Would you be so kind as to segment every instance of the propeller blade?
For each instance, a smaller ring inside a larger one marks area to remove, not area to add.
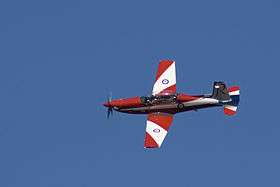
[[[111,102],[112,100],[112,93],[111,91],[108,97],[108,102]]]
[[[107,119],[109,119],[110,115],[110,111],[108,107],[107,114]]]
[[[109,119],[110,115],[113,115],[113,107],[109,105],[107,110],[107,119]],[[112,100],[112,92],[110,92],[110,94],[107,98],[107,103],[110,104],[110,103]]]
[[[113,113],[113,108],[111,107],[109,107],[107,111],[107,118],[108,120],[111,114],[112,117]]]

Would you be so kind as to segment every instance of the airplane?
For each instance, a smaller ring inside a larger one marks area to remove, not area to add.
[[[156,77],[152,92],[152,95],[148,96],[134,97],[112,100],[110,96],[107,102],[102,105],[108,108],[107,113],[107,118],[113,114],[113,110],[124,113],[135,114],[147,114],[146,131],[144,144],[144,148],[160,148],[163,142],[173,121],[173,116],[177,113],[195,110],[212,107],[224,107],[224,114],[230,116],[236,114],[238,105],[239,104],[240,90],[239,86],[234,86],[227,88],[225,83],[221,81],[215,81],[213,85],[213,90],[212,94],[196,95],[191,95],[183,93],[177,93],[176,88],[176,74],[175,61],[169,60],[161,60],[158,66]]]

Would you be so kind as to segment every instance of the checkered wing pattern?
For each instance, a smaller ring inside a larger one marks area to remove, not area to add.
[[[172,123],[173,119],[173,115],[169,114],[161,113],[151,113],[153,114],[149,114],[148,117],[146,127],[146,135],[144,145],[145,148],[159,148],[162,144]]]
[[[167,60],[161,60],[159,64],[156,76],[156,80],[154,85],[153,88],[153,95],[168,94],[172,94],[176,93],[176,74],[175,61]]]

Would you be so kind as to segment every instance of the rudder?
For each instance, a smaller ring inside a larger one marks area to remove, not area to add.
[[[228,87],[228,92],[230,96],[231,100],[231,102],[230,102],[225,105],[224,106],[224,111],[225,115],[229,115],[230,116],[236,114],[238,105],[239,104],[240,96],[240,87],[238,86],[234,86],[229,88]]]

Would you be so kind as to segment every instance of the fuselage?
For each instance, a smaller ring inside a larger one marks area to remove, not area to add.
[[[109,107],[116,111],[125,113],[136,114],[146,114],[158,112],[173,114],[193,110],[210,107],[222,106],[223,104],[218,100],[210,97],[210,95],[193,96],[185,94],[177,93],[178,94],[149,96],[135,97],[120,99],[116,99],[111,101],[104,104],[104,106]]]

